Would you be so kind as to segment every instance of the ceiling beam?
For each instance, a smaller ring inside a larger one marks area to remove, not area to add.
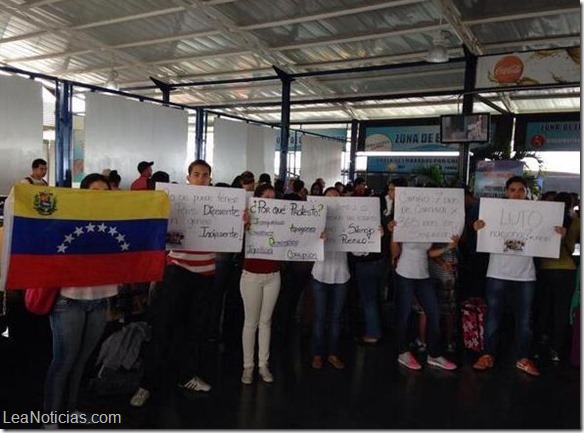
[[[238,27],[238,30],[245,30],[245,31],[262,29],[303,23],[324,20],[349,15],[353,15],[361,13],[370,12],[402,6],[426,2],[427,0],[393,0],[370,5],[354,7],[355,8],[337,8],[331,11],[278,20],[274,21],[254,24]]]
[[[479,56],[483,54],[483,49],[477,38],[470,29],[468,25],[462,21],[460,13],[451,0],[441,0],[442,10],[445,17],[452,30],[462,42],[475,56]]]
[[[576,14],[580,15],[581,11],[579,7],[574,8],[554,9],[541,11],[541,10],[531,12],[527,12],[515,14],[510,14],[494,16],[490,17],[467,20],[463,21],[465,25],[471,26],[483,24],[494,23],[527,19],[532,19],[548,17],[548,16]]]
[[[332,37],[322,38],[312,41],[293,44],[276,46],[271,49],[281,51],[308,48],[325,45],[359,42],[375,39],[396,37],[407,36],[413,34],[418,35],[422,33],[434,33],[440,30],[449,28],[446,24],[441,25],[437,24],[433,24],[428,26],[419,26],[414,28],[410,28],[370,33],[346,37]]]
[[[488,44],[484,44],[485,50],[490,50],[494,51],[499,50],[513,48],[518,46],[537,45],[541,44],[549,47],[552,44],[557,44],[563,47],[570,45],[580,45],[581,34],[573,34],[569,35],[541,38],[542,37],[532,38],[528,38],[520,40],[514,40]]]

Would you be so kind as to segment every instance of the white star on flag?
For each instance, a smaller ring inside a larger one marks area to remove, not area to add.
[[[66,235],[65,238],[64,243],[70,243],[74,240],[74,236],[70,234],[68,235]]]
[[[58,253],[65,253],[65,251],[67,248],[67,246],[63,244],[62,244],[58,246]]]
[[[96,227],[98,227],[98,231],[101,232],[105,232],[107,228],[106,224],[102,223],[101,224]]]
[[[123,242],[125,240],[125,236],[121,234],[119,234],[116,239],[119,242]]]
[[[129,244],[125,242],[121,246],[122,251],[127,251],[129,248],[130,244]]]
[[[74,233],[75,235],[80,236],[84,233],[82,227],[76,227]]]
[[[94,225],[91,223],[89,223],[86,227],[87,232],[94,232],[95,225]]]
[[[111,227],[109,230],[109,234],[113,236],[115,236],[117,233],[117,229],[115,227]]]

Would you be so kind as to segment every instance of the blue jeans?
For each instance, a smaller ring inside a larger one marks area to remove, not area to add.
[[[77,300],[59,296],[50,315],[50,320],[53,342],[53,358],[46,375],[44,394],[44,410],[46,414],[52,411],[62,412],[76,409],[78,393],[85,365],[88,359],[100,340],[106,325],[106,311],[107,299],[89,300]]]
[[[328,355],[338,355],[339,351],[340,327],[340,319],[346,297],[348,285],[347,283],[339,284],[326,284],[313,279],[312,286],[314,301],[313,336],[313,354],[320,356],[325,355],[325,329],[327,313],[327,303],[330,309],[330,321],[328,351]]]
[[[379,295],[381,287],[384,282],[383,277],[385,274],[384,266],[389,266],[387,257],[376,261],[366,262],[357,262],[355,266],[355,271],[357,282],[358,291],[360,295],[364,314],[365,324],[365,336],[373,338],[381,338],[381,330],[379,312]]]
[[[425,312],[427,319],[428,354],[433,357],[441,356],[440,343],[439,312],[436,290],[433,283],[430,278],[422,279],[414,279],[406,278],[396,274],[397,283],[396,290],[397,335],[398,343],[398,350],[400,354],[408,351],[407,331],[408,327],[408,321],[412,311],[412,307],[415,296]]]
[[[515,339],[517,346],[517,351],[518,359],[528,357],[532,335],[530,320],[533,299],[536,285],[536,281],[514,281],[491,278],[487,278],[486,287],[486,291],[487,311],[485,325],[485,353],[492,355],[495,354],[498,342],[498,331],[505,304],[506,296],[512,296],[515,327]]]

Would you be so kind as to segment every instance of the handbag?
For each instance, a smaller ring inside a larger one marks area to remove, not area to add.
[[[59,293],[59,288],[43,288],[41,289],[26,289],[25,292],[24,303],[27,310],[34,314],[41,315],[45,315],[51,312]]]

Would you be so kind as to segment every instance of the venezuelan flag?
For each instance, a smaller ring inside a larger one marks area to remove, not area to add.
[[[97,191],[18,184],[14,186],[5,215],[4,250],[2,276],[7,289],[83,286],[152,281],[162,280],[164,268],[165,242],[170,206],[168,196],[163,191]]]

